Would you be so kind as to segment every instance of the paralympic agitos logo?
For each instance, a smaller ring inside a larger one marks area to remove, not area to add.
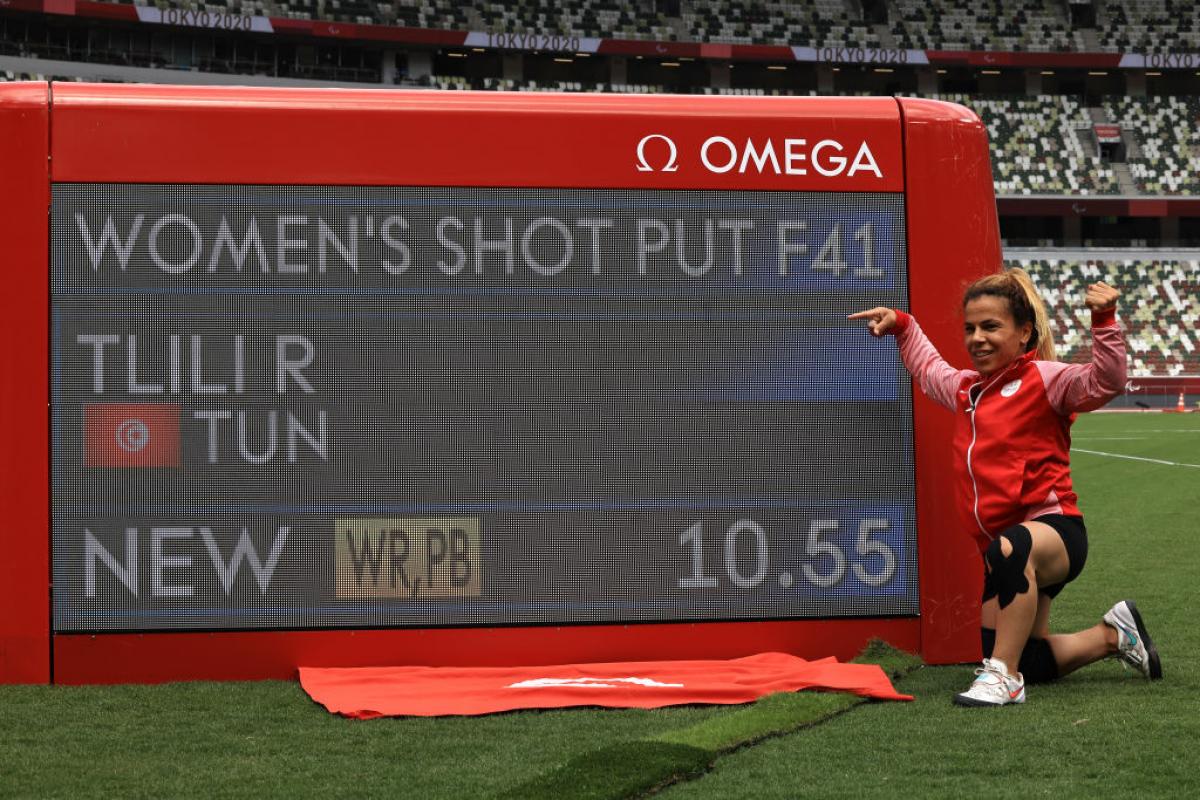
[[[695,154],[700,165],[708,172],[722,174],[729,172],[804,176],[811,170],[824,177],[853,176],[863,171],[882,179],[882,173],[867,142],[863,140],[855,147],[833,139],[822,139],[810,145],[806,138],[761,138],[747,137],[743,143],[722,135],[714,135],[704,140]],[[651,133],[641,138],[636,147],[636,169],[640,172],[676,172],[680,169],[681,153],[674,139],[662,133]],[[686,153],[681,157],[687,162]]]

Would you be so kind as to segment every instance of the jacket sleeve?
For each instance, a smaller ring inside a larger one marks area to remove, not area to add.
[[[897,310],[897,323],[895,333],[902,361],[925,395],[949,410],[956,410],[956,393],[966,371],[956,370],[943,359],[921,329],[915,318],[905,312]]]
[[[1126,381],[1126,348],[1121,329],[1115,318],[1115,311],[1092,313],[1092,361],[1087,364],[1065,364],[1058,362],[1037,362],[1051,406],[1061,415],[1090,411],[1101,407],[1123,391]]]

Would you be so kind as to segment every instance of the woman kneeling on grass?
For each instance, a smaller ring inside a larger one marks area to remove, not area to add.
[[[967,287],[963,304],[965,345],[975,370],[956,370],[943,360],[911,315],[882,306],[848,316],[866,320],[873,336],[895,334],[902,360],[925,394],[957,415],[954,449],[963,519],[970,521],[985,564],[981,639],[985,658],[970,689],[953,697],[956,703],[969,706],[994,706],[1025,702],[1025,684],[1050,681],[1108,656],[1116,656],[1151,679],[1161,678],[1160,660],[1133,600],[1118,601],[1093,628],[1067,635],[1049,634],[1051,600],[1082,571],[1087,555],[1087,537],[1069,469],[1070,428],[1076,413],[1099,408],[1119,393],[1125,385],[1125,344],[1114,314],[1119,291],[1101,282],[1087,287],[1086,304],[1092,312],[1092,362],[1084,366],[1057,363],[1044,304],[1025,271],[1014,269],[984,277]]]

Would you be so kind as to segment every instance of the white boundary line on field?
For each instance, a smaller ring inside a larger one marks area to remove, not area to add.
[[[1200,464],[1190,464],[1163,460],[1119,454],[1075,448],[1071,448],[1072,452],[1077,452],[1102,456],[1146,462],[1172,466],[1178,466],[1196,468],[1200,469]]]
[[[1173,434],[1178,433],[1200,433],[1200,428],[1183,428],[1179,429],[1135,429],[1128,431],[1118,431],[1122,433],[1169,433]]]

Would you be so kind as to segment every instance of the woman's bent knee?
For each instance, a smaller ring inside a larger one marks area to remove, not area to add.
[[[991,542],[985,551],[984,556],[987,567],[983,596],[984,602],[996,596],[1000,608],[1004,609],[1019,595],[1029,591],[1030,581],[1029,560],[1033,544],[1030,531],[1021,524],[1010,528]]]

